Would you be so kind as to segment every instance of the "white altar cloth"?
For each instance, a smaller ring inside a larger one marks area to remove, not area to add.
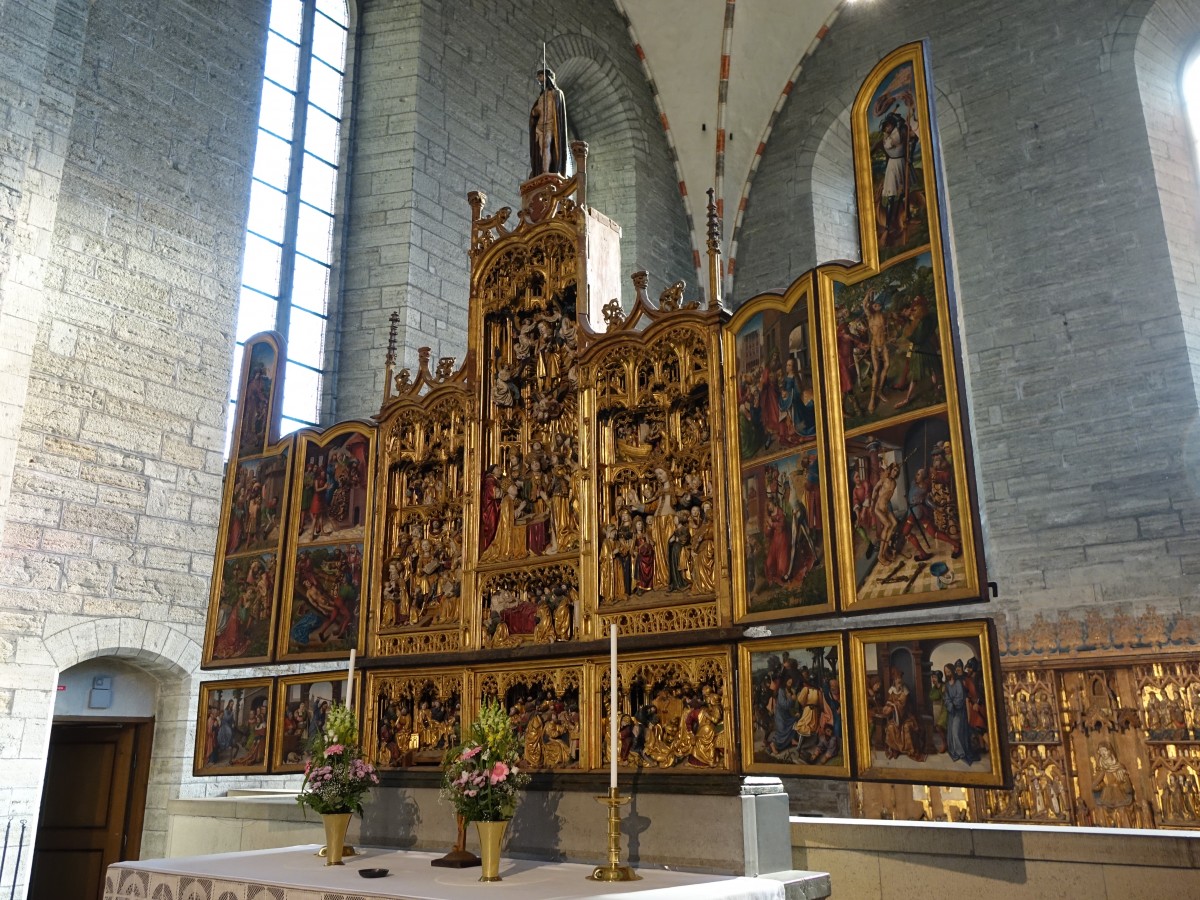
[[[117,863],[108,868],[104,900],[143,898],[150,900],[366,900],[373,897],[394,900],[599,900],[606,897],[633,900],[784,900],[784,887],[780,882],[746,877],[717,876],[655,869],[638,870],[641,881],[612,884],[586,880],[593,866],[504,858],[500,871],[502,882],[479,883],[479,867],[460,870],[432,867],[429,861],[440,854],[361,847],[358,855],[346,858],[344,867],[328,867],[315,854],[319,844],[279,849]],[[363,878],[357,873],[363,868],[388,868],[390,875],[376,879]]]

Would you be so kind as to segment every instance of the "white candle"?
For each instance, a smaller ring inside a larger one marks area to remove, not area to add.
[[[351,649],[350,654],[346,688],[345,706],[349,709],[353,709],[353,695],[354,673],[356,658],[356,649]]]
[[[615,623],[610,623],[610,772],[610,789],[617,789],[618,739],[617,682],[617,637],[618,629]]]

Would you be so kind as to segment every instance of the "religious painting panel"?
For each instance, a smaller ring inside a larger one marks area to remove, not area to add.
[[[324,672],[284,676],[277,678],[272,725],[271,773],[299,773],[304,771],[313,737],[323,733],[330,708],[335,704],[348,705],[357,708],[357,698],[351,698],[347,692],[347,674],[344,669]]]
[[[737,737],[733,709],[730,653],[726,649],[701,647],[680,651],[621,655],[618,660],[618,768],[627,772],[650,770],[682,774],[737,772]],[[608,768],[610,756],[610,667],[607,659],[594,662],[600,701],[596,706],[598,744],[596,756],[599,768]]]
[[[366,673],[366,713],[362,727],[364,755],[381,771],[396,770],[440,770],[444,753],[462,741],[465,711],[462,700],[467,694],[467,674],[461,670],[406,671],[374,669]]]
[[[193,765],[193,777],[226,775],[260,775],[268,773],[268,751],[272,717],[273,680],[269,678],[248,679],[201,682],[199,690],[199,702],[196,723],[196,741]]]
[[[739,697],[741,752],[744,771],[785,775],[848,778],[850,774],[850,755],[843,690],[845,684],[843,643],[840,633],[821,633],[739,644]]]
[[[979,620],[850,632],[850,669],[853,681],[853,727],[857,778],[869,781],[889,781],[972,786],[1000,786],[1005,784],[1006,746],[999,720],[1004,708],[998,698],[989,621]]]
[[[279,639],[279,659],[325,659],[341,657],[361,647],[365,624],[363,612],[372,534],[370,525],[373,493],[374,427],[349,421],[335,426],[324,433],[302,432],[297,435],[296,466],[292,478],[292,496],[298,499],[290,513],[290,531],[295,541],[295,550],[289,556]]]
[[[239,351],[241,360],[240,373],[240,385],[234,418],[231,455],[240,458],[263,453],[278,431],[277,426],[282,390],[281,365],[286,355],[281,337],[273,332],[263,332],[248,339]]]
[[[845,608],[864,609],[943,602],[978,596],[969,539],[973,529],[963,483],[965,473],[950,437],[952,429],[944,412],[921,418],[906,420],[845,439],[845,482],[850,535],[841,558]]]
[[[481,601],[481,642],[484,649],[506,648],[532,644],[545,645],[576,640],[580,621],[578,568],[573,564],[559,564],[485,573],[480,579]]]
[[[461,386],[438,387],[426,397],[404,403],[381,422],[382,439],[380,469],[385,474],[381,490],[383,509],[382,551],[377,562],[381,596],[372,621],[374,651],[384,655],[459,650],[465,643],[462,600],[464,556],[465,451],[467,394]]]
[[[921,44],[911,44],[889,55],[875,67],[860,89],[852,113],[860,215],[865,259],[874,248],[881,262],[927,244],[937,229],[936,218],[930,214],[930,206],[937,206],[930,132],[932,111],[928,101],[929,91]]]
[[[689,627],[697,615],[719,622],[718,600],[728,596],[723,530],[716,527],[723,515],[724,493],[713,489],[721,474],[713,449],[713,410],[719,403],[712,366],[716,356],[715,323],[703,321],[694,313],[670,309],[671,316],[635,339],[600,340],[585,370],[585,380],[597,384],[598,481],[596,590],[602,619],[616,621],[625,633],[672,630]],[[665,607],[676,608],[670,616],[654,614]]]
[[[270,551],[278,551],[284,527],[285,500],[288,481],[291,445],[289,441],[271,454],[262,457],[237,460],[233,473],[233,484],[229,520],[224,542],[224,551],[227,558],[237,554]]]
[[[726,432],[732,436],[729,455],[737,460],[738,488],[730,491],[730,531],[735,549],[733,564],[735,614],[739,621],[768,620],[831,612],[834,608],[834,567],[830,564],[832,548],[824,481],[825,460],[823,419],[814,293],[811,275],[799,278],[784,295],[760,295],[744,304],[724,331],[724,353],[733,363],[734,377],[726,382]]]
[[[575,770],[588,768],[586,749],[588,745],[584,719],[581,715],[580,698],[585,693],[583,664],[565,661],[561,664],[512,666],[475,670],[474,675],[475,698],[480,703],[500,702],[507,710],[515,732],[523,748],[521,766],[527,770]]]

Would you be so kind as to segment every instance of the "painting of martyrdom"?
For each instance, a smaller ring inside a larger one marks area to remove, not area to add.
[[[225,551],[226,555],[277,549],[281,533],[281,518],[283,514],[289,449],[285,447],[277,454],[262,458],[238,461],[234,476]]]
[[[874,205],[874,214],[880,262],[929,243],[930,237],[924,182],[924,149],[920,139],[918,122],[923,110],[918,108],[914,63],[903,62],[882,78],[871,96],[866,121],[869,137],[870,171]]]
[[[798,637],[741,645],[742,692],[750,692],[740,705],[743,717],[743,758],[747,771],[850,777],[849,758],[842,690],[843,678],[841,640],[836,633]]]
[[[812,356],[809,344],[809,315],[807,300],[802,298],[791,312],[765,311],[750,318],[736,333],[737,375],[737,405],[739,454],[743,463],[788,451],[816,440],[817,418]]]
[[[345,672],[329,672],[311,675],[280,677],[278,684],[276,730],[276,749],[273,757],[272,772],[302,772],[313,737],[323,732],[330,707],[334,704],[347,704]]]
[[[462,581],[462,524],[461,505],[448,504],[431,510],[410,512],[402,520],[395,536],[392,554],[385,563],[381,599],[380,627],[385,630],[450,625],[459,622],[461,611]]]
[[[385,769],[397,769],[417,767],[440,767],[445,751],[460,744],[462,725],[461,694],[461,676],[409,676],[397,677],[373,673],[369,688],[372,694],[374,727],[373,746],[369,750],[377,767]]]
[[[724,676],[716,664],[698,676],[690,675],[684,665],[667,662],[619,668],[621,672],[618,694],[619,712],[618,763],[621,767],[672,770],[730,769],[733,759],[732,732],[723,701]],[[608,670],[604,668],[601,705],[602,741],[602,764],[607,766],[609,755],[609,711]]]
[[[929,252],[895,263],[880,274],[853,285],[834,284],[838,378],[845,429],[850,430],[946,402],[946,381],[937,311],[937,295],[931,256]]]
[[[579,385],[578,351],[580,339],[574,285],[539,307],[508,312],[488,319],[486,329],[490,344],[489,419],[495,425],[495,442],[487,448],[480,492],[479,549],[481,563],[503,562],[577,551],[580,539],[577,510],[580,474],[577,432]]]
[[[264,678],[251,680],[202,682],[200,688],[193,776],[204,776],[244,774],[266,774],[268,770],[267,750],[270,730],[272,679]]]
[[[288,654],[326,653],[331,655],[346,654],[358,645],[363,549],[362,542],[302,548],[297,552],[286,633]]]
[[[275,392],[276,371],[278,366],[278,352],[274,344],[267,339],[251,343],[246,379],[239,402],[240,410],[240,425],[236,455],[240,457],[262,453],[269,438],[272,414],[272,402]]]
[[[303,471],[301,481],[297,539],[300,544],[361,539],[365,530],[369,469],[370,438],[364,434],[351,432],[337,436],[324,446],[312,441],[304,442]]]
[[[936,593],[965,586],[968,574],[963,548],[962,516],[954,470],[954,451],[949,438],[949,426],[944,414],[884,428],[846,440],[846,450],[853,544],[853,559],[857,602],[893,599],[900,603],[924,594],[927,600],[937,601]]]
[[[745,525],[744,539],[747,611],[751,613],[790,609],[828,603],[829,597],[818,456],[815,447],[764,464],[743,468],[741,479],[742,508]]]
[[[488,578],[484,583],[482,593],[483,647],[488,648],[511,647],[529,643],[546,644],[573,640],[576,623],[576,608],[578,604],[578,575],[573,567],[554,566],[546,568],[500,574]]]
[[[225,559],[221,574],[220,592],[214,617],[210,619],[211,635],[209,641],[211,661],[232,664],[266,661],[270,659],[277,558],[275,552]]]
[[[580,763],[581,730],[578,679],[560,691],[553,686],[552,680],[532,675],[526,679],[511,683],[504,691],[502,697],[484,696],[483,701],[501,700],[508,711],[510,720],[523,748],[522,763],[526,769],[563,769],[578,768]]]
[[[865,780],[892,780],[954,784],[1002,784],[1002,759],[1004,752],[996,720],[993,676],[986,622],[975,621],[851,633],[855,705],[855,735],[860,777]]]

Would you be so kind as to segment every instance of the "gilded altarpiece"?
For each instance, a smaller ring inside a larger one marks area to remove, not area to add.
[[[463,370],[452,374],[453,360],[443,358],[430,372],[428,352],[423,350],[416,378],[405,368],[395,378],[395,397],[390,394],[379,417],[380,527],[381,549],[377,560],[376,583],[380,585],[379,602],[372,609],[372,652],[383,657],[462,650],[468,645],[469,633],[463,602],[467,432],[472,387]]]
[[[515,732],[523,747],[522,764],[528,770],[551,770],[558,771],[587,769],[589,765],[584,721],[581,712],[581,701],[586,695],[584,665],[578,662],[550,665],[522,665],[476,671],[474,678],[475,689],[479,703],[499,702],[507,710]]]
[[[364,754],[381,771],[412,769],[438,769],[446,752],[461,741],[467,713],[464,702],[467,695],[469,674],[461,670],[380,670],[368,671],[366,678],[367,713],[362,730]]]

